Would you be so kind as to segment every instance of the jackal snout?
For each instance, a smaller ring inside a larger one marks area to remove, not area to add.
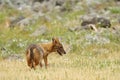
[[[54,48],[59,54],[60,55],[62,56],[62,54],[66,54],[66,51],[65,51],[63,46],[60,42],[58,38],[54,38],[52,39],[54,47]]]

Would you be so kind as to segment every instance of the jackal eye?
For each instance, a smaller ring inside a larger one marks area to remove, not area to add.
[[[64,48],[62,46],[58,48]]]

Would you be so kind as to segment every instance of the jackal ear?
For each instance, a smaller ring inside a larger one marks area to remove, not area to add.
[[[55,45],[57,42],[56,38],[52,38],[52,41]]]

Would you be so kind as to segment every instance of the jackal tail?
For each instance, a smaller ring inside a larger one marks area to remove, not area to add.
[[[34,63],[33,65],[34,61],[33,58],[34,60],[34,55],[33,50],[34,49],[30,48],[30,56],[31,68],[34,68]]]
[[[34,68],[34,52],[35,46],[36,45],[33,44],[29,45],[29,46],[26,51],[26,53],[28,65],[29,66],[32,68]]]

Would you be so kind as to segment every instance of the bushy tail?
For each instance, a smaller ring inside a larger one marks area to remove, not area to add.
[[[34,68],[34,63],[33,65],[34,61],[34,59],[33,61],[34,57],[33,48],[30,48],[30,56],[31,68]]]

